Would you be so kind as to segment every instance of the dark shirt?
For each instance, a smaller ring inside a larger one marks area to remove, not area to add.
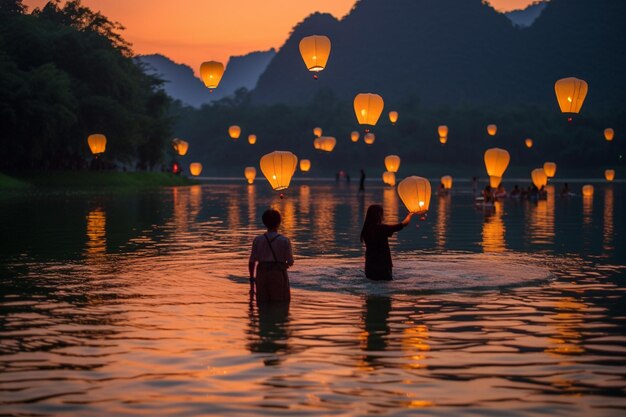
[[[365,263],[366,272],[367,270],[392,269],[392,262],[388,239],[390,237],[396,232],[402,230],[404,227],[402,223],[391,225],[380,224],[369,228],[364,235],[364,241],[366,246]]]

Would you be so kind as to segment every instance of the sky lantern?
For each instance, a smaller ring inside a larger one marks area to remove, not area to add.
[[[593,196],[594,192],[594,188],[593,185],[587,184],[582,187],[582,193],[584,197],[589,197]]]
[[[248,136],[248,140],[249,144],[255,144],[257,140],[257,136],[255,134],[251,134]]]
[[[296,170],[298,159],[293,153],[286,151],[275,151],[265,155],[260,159],[260,167],[262,172],[267,179],[274,190],[283,190],[288,188],[292,177]]]
[[[224,66],[222,63],[215,61],[209,61],[201,63],[200,71],[200,75],[203,82],[207,88],[209,88],[212,93],[213,89],[217,88],[221,80],[224,73]]]
[[[490,136],[495,136],[497,132],[497,125],[493,124],[489,124],[487,127],[487,131]]]
[[[246,167],[244,170],[244,175],[248,183],[249,184],[253,184],[254,181],[256,177],[257,172],[255,167]]]
[[[309,71],[315,72],[314,79],[318,79],[317,72],[325,69],[331,50],[331,41],[327,36],[319,35],[315,35],[302,38],[299,44],[299,49],[304,62]]]
[[[441,144],[445,144],[447,141],[448,131],[449,131],[447,126],[445,125],[439,125],[438,128],[439,140]]]
[[[492,188],[496,188],[497,189],[500,185],[502,181],[502,177],[500,176],[489,176],[490,183],[490,187]]]
[[[374,143],[375,139],[375,134],[370,132],[370,133],[365,134],[364,138],[364,142],[368,145],[372,145]]]
[[[318,139],[320,144],[320,148],[319,149],[326,152],[332,152],[336,145],[336,139],[333,137],[324,136],[319,138]]]
[[[588,91],[588,84],[583,80],[578,79],[574,77],[559,79],[555,84],[555,91],[558,103],[562,113],[571,113],[578,114],[583,104]]]
[[[547,177],[550,178],[554,177],[556,173],[557,167],[556,163],[552,162],[545,162],[543,166],[544,171]]]
[[[448,190],[452,188],[453,180],[451,176],[450,175],[446,175],[446,176],[441,177],[441,182],[446,190]]]
[[[306,159],[302,159],[299,164],[301,172],[307,172],[310,170],[311,164],[310,160]]]
[[[321,127],[315,127],[313,130],[314,136],[317,137],[321,137],[323,133],[323,131]]]
[[[105,152],[107,140],[104,134],[92,134],[88,136],[88,144],[91,151],[96,157]]]
[[[400,164],[401,161],[399,156],[395,155],[390,155],[385,157],[384,161],[387,171],[394,173],[398,171]]]
[[[524,143],[527,148],[532,148],[533,144],[533,140],[531,138],[527,138]]]
[[[606,128],[604,131],[604,136],[607,141],[612,141],[614,138],[614,129],[610,128]]]
[[[201,163],[196,162],[189,164],[189,168],[191,175],[196,176],[200,175],[200,174],[202,171],[203,167]]]
[[[486,151],[484,155],[484,160],[487,172],[489,176],[502,177],[507,168],[510,161],[510,156],[507,150],[496,148],[491,148]]]
[[[396,173],[387,171],[383,173],[382,177],[384,184],[388,185],[392,187],[395,186],[396,182],[395,174]]]
[[[358,142],[360,135],[358,131],[352,131],[350,137],[352,142]]]
[[[415,176],[411,176],[402,180],[397,187],[398,194],[408,210],[412,213],[427,211],[429,207],[431,195],[431,187],[430,183],[426,178]]]
[[[545,172],[543,168],[538,168],[531,171],[531,178],[534,185],[539,189],[547,185],[548,177]]]
[[[175,151],[178,155],[183,156],[188,152],[189,145],[188,142],[178,138],[176,138],[172,140],[172,145]]]
[[[319,150],[321,150],[321,143],[320,138],[315,138],[313,142],[314,149]]]
[[[235,140],[239,138],[241,134],[241,129],[240,127],[236,125],[233,125],[228,128],[228,131],[230,138],[235,139]]]
[[[354,109],[358,122],[362,125],[375,126],[384,108],[384,102],[381,96],[377,94],[367,93],[361,93],[356,95],[354,102]]]
[[[389,114],[389,119],[393,126],[397,122],[398,118],[398,112],[396,111],[390,111]]]
[[[605,177],[606,180],[610,182],[614,180],[615,176],[615,170],[611,169],[607,169],[604,173]]]

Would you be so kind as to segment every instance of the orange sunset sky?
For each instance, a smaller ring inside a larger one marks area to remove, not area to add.
[[[101,12],[112,20],[122,23],[126,28],[123,36],[132,43],[134,52],[138,54],[162,53],[177,62],[189,65],[196,71],[203,60],[216,60],[226,63],[230,55],[241,55],[254,51],[280,47],[296,24],[315,11],[328,12],[339,18],[346,16],[356,0],[229,0],[225,1],[209,0],[83,0],[83,4]],[[489,0],[497,10],[506,11],[522,8],[536,0]],[[30,10],[44,5],[48,0],[24,0]]]

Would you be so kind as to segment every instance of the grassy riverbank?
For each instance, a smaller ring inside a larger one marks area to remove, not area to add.
[[[131,187],[135,188],[148,187],[189,185],[197,183],[193,180],[169,173],[153,172],[95,172],[73,171],[71,172],[44,172],[15,177],[0,174],[0,189],[21,189],[31,187],[58,187],[81,188],[106,187]]]

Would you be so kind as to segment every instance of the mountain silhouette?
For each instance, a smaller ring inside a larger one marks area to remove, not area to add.
[[[562,77],[574,76],[588,80],[590,87],[589,100],[608,105],[617,101],[616,91],[625,91],[626,83],[620,72],[626,61],[625,53],[626,27],[621,20],[626,16],[626,2],[613,0],[551,0],[531,27],[525,28],[516,27],[508,18],[480,0],[360,0],[345,18],[338,20],[327,14],[314,13],[295,27],[292,33],[260,78],[252,95],[253,102],[259,104],[283,103],[298,104],[309,102],[322,90],[331,90],[339,99],[351,100],[358,92],[375,92],[381,94],[389,104],[409,96],[418,98],[422,106],[461,105],[486,105],[493,106],[526,103],[554,104],[553,82]],[[320,73],[319,80],[314,81],[302,62],[298,48],[300,38],[314,34],[326,34],[332,39],[332,52],[326,69]]]

